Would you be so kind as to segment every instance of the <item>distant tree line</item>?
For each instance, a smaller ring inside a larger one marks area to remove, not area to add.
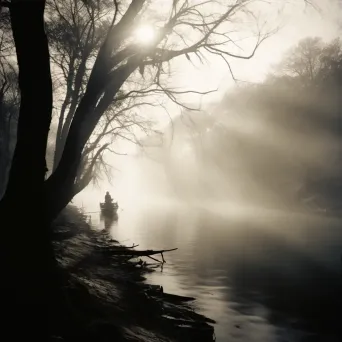
[[[342,207],[342,178],[340,174],[342,162],[342,45],[339,38],[326,42],[317,37],[307,37],[287,51],[280,63],[274,66],[272,71],[263,82],[256,84],[238,83],[234,90],[229,91],[220,102],[208,109],[208,113],[186,113],[188,124],[184,125],[184,118],[179,120],[171,126],[175,129],[173,140],[177,141],[177,136],[191,146],[193,154],[197,156],[198,166],[194,172],[201,173],[200,180],[196,187],[203,197],[224,198],[234,189],[235,196],[270,205],[297,206],[302,203],[315,208],[331,208]],[[173,180],[182,181],[182,176],[175,167],[171,176],[172,167],[168,163],[167,172]],[[179,125],[190,128],[190,133],[182,131]]]

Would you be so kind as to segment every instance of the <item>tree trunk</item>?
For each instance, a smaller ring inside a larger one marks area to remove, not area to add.
[[[2,335],[9,341],[29,339],[48,341],[56,316],[57,304],[61,302],[56,265],[50,236],[49,221],[46,214],[47,206],[44,193],[44,181],[46,169],[45,155],[52,110],[52,86],[49,59],[48,43],[44,28],[44,0],[29,1],[21,0],[12,0],[10,7],[11,22],[19,69],[19,86],[21,94],[21,100],[17,133],[17,140],[5,194],[0,204],[1,227],[3,228],[0,250],[3,276],[1,284],[3,318],[1,322]]]
[[[0,156],[1,160],[0,167],[0,199],[1,199],[5,191],[7,180],[7,176],[10,163],[11,160],[10,155],[10,149],[9,147],[10,143],[9,139],[11,138],[7,132],[1,133],[3,139],[0,143]]]
[[[60,208],[64,208],[73,197],[73,188],[78,174],[79,168],[82,158],[82,153],[85,146],[101,117],[108,107],[113,101],[113,99],[123,84],[138,65],[135,61],[121,68],[113,81],[110,84],[107,79],[106,69],[101,69],[101,59],[96,61],[88,83],[87,89],[75,113],[67,138],[61,159],[55,171],[46,182],[46,191],[48,199],[53,198],[53,205],[49,207],[48,217],[55,218],[60,211]],[[100,101],[98,101],[103,91],[105,91]],[[107,91],[105,88],[107,84]]]

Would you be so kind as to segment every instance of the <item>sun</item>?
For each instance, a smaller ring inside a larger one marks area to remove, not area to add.
[[[142,25],[144,26],[139,26],[135,31],[135,36],[139,43],[146,45],[152,44],[156,37],[155,31],[153,27],[149,25]]]

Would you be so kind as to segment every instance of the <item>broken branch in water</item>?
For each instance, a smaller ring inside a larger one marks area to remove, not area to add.
[[[157,263],[161,263],[163,262],[159,260],[155,258],[154,258],[151,256],[146,256],[149,258],[153,260],[159,262]]]
[[[166,250],[155,250],[157,251],[151,250],[144,250],[140,251],[136,250],[128,250],[122,249],[122,250],[114,248],[113,248],[109,250],[110,253],[114,255],[123,255],[142,256],[148,256],[165,253],[165,252],[169,252],[177,250],[179,248],[175,248]]]
[[[132,248],[137,247],[133,245],[130,249],[117,247],[111,248],[106,248],[104,252],[109,254],[113,256],[115,255],[118,256],[141,257],[148,257],[162,264],[166,262],[164,258],[163,253],[174,251],[178,249],[178,248],[169,249],[165,250],[142,250],[140,251],[136,250],[132,250]],[[150,256],[157,254],[161,254],[162,260],[163,261],[161,261]]]

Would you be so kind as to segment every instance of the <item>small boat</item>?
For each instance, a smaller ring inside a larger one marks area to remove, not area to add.
[[[100,203],[100,205],[101,213],[105,215],[111,215],[116,213],[119,207],[117,202],[112,202],[110,203]]]

